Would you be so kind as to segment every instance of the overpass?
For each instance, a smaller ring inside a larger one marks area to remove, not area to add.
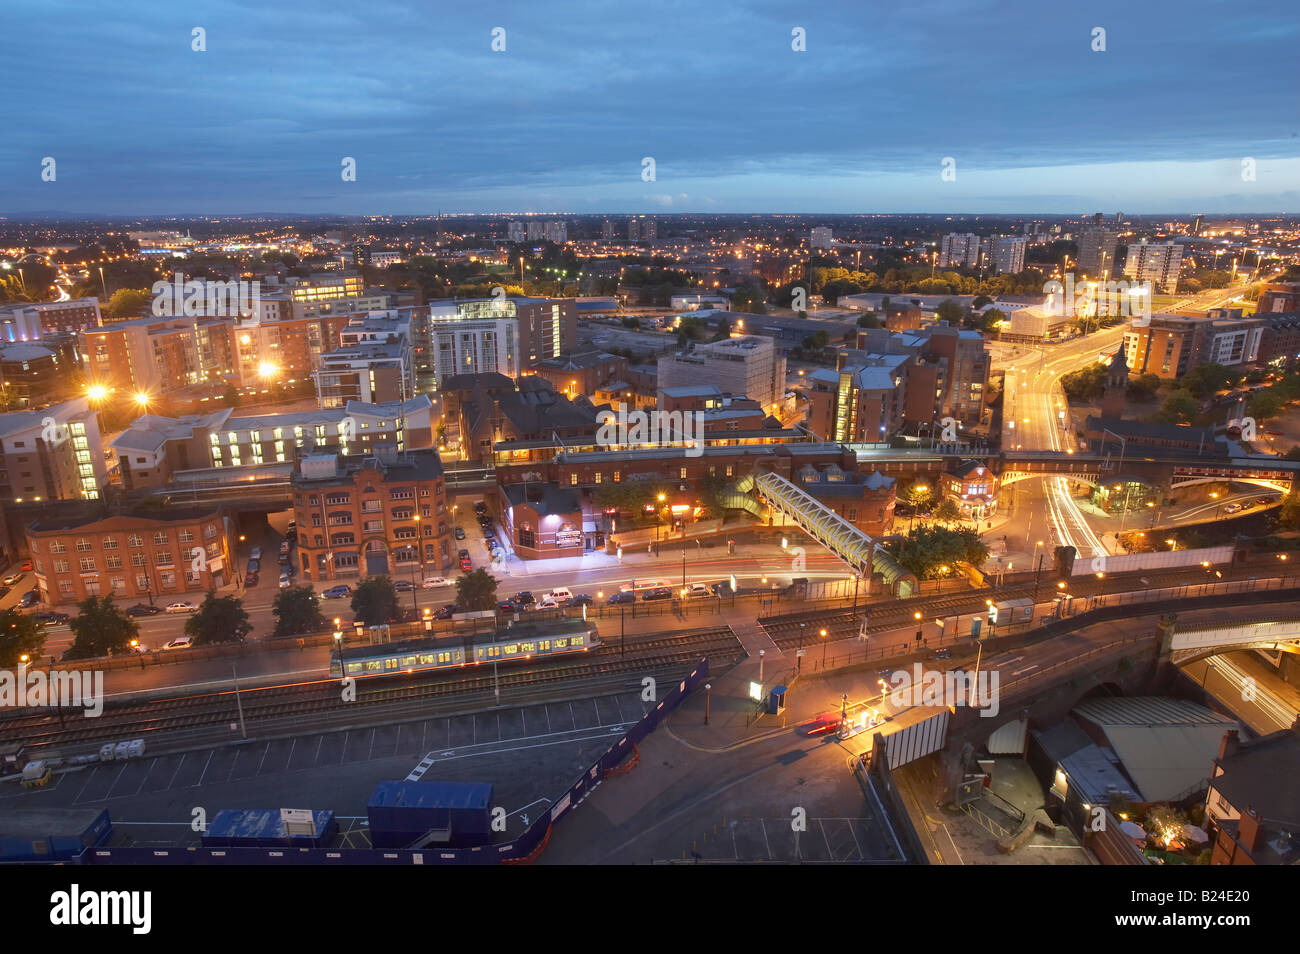
[[[1300,619],[1279,620],[1274,618],[1244,622],[1226,626],[1207,626],[1179,627],[1176,622],[1169,623],[1165,628],[1162,650],[1168,653],[1173,664],[1183,664],[1224,652],[1252,649],[1300,653]]]
[[[1158,456],[1040,451],[1015,451],[996,455],[989,460],[995,470],[1000,467],[999,478],[1003,486],[1033,478],[1064,476],[1076,481],[1096,486],[1121,474],[1139,477],[1154,486],[1166,486],[1172,489],[1198,484],[1226,480],[1253,484],[1283,493],[1289,493],[1300,467],[1300,462],[1269,456],[1240,456],[1220,459],[1171,454]]]
[[[853,569],[858,576],[870,579],[878,573],[893,595],[900,598],[910,597],[916,589],[917,579],[898,563],[870,537],[790,481],[777,474],[766,472],[741,479],[735,488],[743,493],[755,488],[770,508],[795,523]]]

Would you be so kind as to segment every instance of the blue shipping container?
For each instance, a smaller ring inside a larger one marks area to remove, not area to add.
[[[86,849],[103,844],[112,834],[112,825],[107,809],[44,809],[40,810],[8,809],[0,815],[0,861],[11,862],[36,861],[65,861],[76,857]]]
[[[201,839],[204,847],[327,847],[338,833],[338,826],[331,811],[313,810],[314,835],[288,836],[279,809],[255,809],[233,810],[220,810],[209,823]]]
[[[378,783],[367,808],[372,840],[375,847],[401,847],[430,832],[445,832],[445,843],[455,846],[481,844],[490,839],[492,784],[481,783],[385,781]]]

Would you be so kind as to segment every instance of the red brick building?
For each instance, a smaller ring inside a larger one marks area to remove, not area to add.
[[[199,593],[234,581],[230,521],[220,510],[208,511],[169,511],[166,518],[124,515],[71,523],[37,522],[26,528],[26,539],[42,601],[50,605],[83,601],[89,596],[113,596],[116,600],[163,599],[183,594]]]
[[[431,449],[399,453],[385,450],[380,457],[321,455],[302,459],[293,478],[293,501],[303,582],[326,582],[382,574],[405,579],[448,574],[456,562],[443,471],[437,452]]]

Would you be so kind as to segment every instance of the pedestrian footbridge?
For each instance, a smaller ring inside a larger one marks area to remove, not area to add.
[[[1270,619],[1239,623],[1230,626],[1180,627],[1175,624],[1166,635],[1164,649],[1176,665],[1230,651],[1256,649],[1300,653],[1300,618],[1287,620]]]
[[[913,594],[917,587],[917,579],[881,548],[877,542],[803,490],[782,476],[770,472],[744,477],[736,485],[736,490],[746,493],[755,489],[770,508],[795,523],[853,569],[856,574],[871,579],[873,574],[879,574],[884,583],[896,597],[905,598]]]

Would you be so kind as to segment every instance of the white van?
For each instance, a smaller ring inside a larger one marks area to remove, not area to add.
[[[557,605],[563,605],[573,599],[573,593],[568,588],[560,587],[552,590],[543,596],[543,603],[547,600],[551,600]]]

